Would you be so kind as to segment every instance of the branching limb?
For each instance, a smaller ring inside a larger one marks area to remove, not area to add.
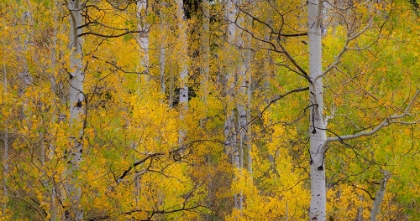
[[[286,92],[285,94],[279,95],[274,98],[259,112],[259,116],[257,116],[250,120],[248,124],[252,123],[254,121],[258,118],[262,118],[263,113],[273,104],[279,100],[293,93],[305,91],[309,90],[308,86],[303,88],[299,88]]]
[[[116,38],[121,37],[126,35],[131,34],[145,33],[146,31],[143,30],[139,31],[126,30],[125,32],[118,34],[112,35],[108,35],[99,33],[91,32],[85,32],[78,35],[77,37],[81,37],[87,35],[93,35],[98,37],[109,38]]]
[[[391,124],[396,123],[400,123],[409,124],[409,123],[413,124],[416,122],[407,122],[395,121],[395,120],[403,118],[409,115],[410,115],[410,111],[420,93],[420,90],[418,90],[413,97],[409,104],[406,108],[402,114],[397,115],[393,115],[386,118],[378,125],[371,130],[369,131],[363,131],[355,134],[349,135],[340,136],[332,137],[327,138],[326,142],[325,142],[324,146],[328,144],[329,142],[338,141],[343,142],[343,140],[355,139],[360,137],[367,136],[374,134],[383,128],[388,126]]]
[[[153,217],[154,216],[158,214],[163,214],[163,215],[167,214],[171,214],[184,211],[189,212],[197,212],[196,210],[200,208],[206,208],[206,206],[203,206],[199,204],[197,205],[191,206],[187,206],[188,200],[188,196],[187,199],[183,202],[182,207],[176,209],[172,209],[166,210],[165,209],[159,210],[149,210],[137,209],[121,213],[122,214],[116,215],[119,216],[131,215],[135,213],[145,212],[149,214],[150,214],[147,218],[142,220],[143,221],[151,221]],[[112,219],[116,217],[114,217],[110,215],[106,215],[102,216],[95,217],[89,218],[85,220],[91,221]]]
[[[117,65],[113,62],[112,62],[105,60],[102,59],[92,55],[92,58],[103,61],[104,62],[107,64],[111,65],[112,66],[119,71],[120,71],[126,74],[130,74],[143,75],[148,75],[149,73],[148,74],[147,70],[141,72],[129,71],[125,70],[121,67]],[[102,80],[104,79],[99,79]]]
[[[336,57],[333,63],[332,63],[324,70],[322,74],[313,79],[313,83],[314,82],[320,78],[324,77],[325,75],[333,69],[340,63],[342,58],[346,51],[350,50],[349,46],[350,42],[354,40],[364,33],[371,27],[374,14],[372,13],[368,19],[367,24],[363,29],[356,33],[352,35],[349,33],[347,34],[347,38],[345,43],[342,49]],[[349,26],[347,23],[346,19],[344,19],[345,24],[346,22],[347,31],[349,30]]]
[[[130,172],[133,169],[137,166],[145,162],[149,159],[151,159],[158,156],[164,155],[164,153],[155,153],[151,154],[142,159],[137,161],[122,173],[122,175],[115,181],[118,183],[120,183]]]
[[[375,200],[375,196],[374,198],[371,193],[367,190],[364,188],[358,187],[357,185],[351,184],[351,186],[357,189],[361,190],[367,194],[368,194],[368,195],[371,200]]]

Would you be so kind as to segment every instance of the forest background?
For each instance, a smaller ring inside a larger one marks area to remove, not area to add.
[[[303,0],[213,0],[1,0],[0,5],[0,73],[0,98],[1,220],[327,220],[417,220],[420,216],[419,135],[420,29],[419,4],[414,0]]]

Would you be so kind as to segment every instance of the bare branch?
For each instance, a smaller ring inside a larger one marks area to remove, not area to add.
[[[108,38],[116,38],[124,36],[130,34],[135,34],[147,32],[143,30],[139,31],[133,31],[127,30],[124,32],[119,34],[113,35],[109,35],[103,34],[92,32],[85,32],[78,35],[77,37],[81,37],[85,35],[94,35],[99,37]]]
[[[367,190],[364,188],[358,187],[357,185],[351,184],[351,186],[357,189],[361,190],[366,193],[367,193],[369,197],[371,200],[375,200],[375,196],[374,198],[371,193]]]
[[[360,137],[367,136],[374,134],[383,128],[389,126],[390,124],[397,123],[403,123],[399,121],[395,121],[393,120],[399,119],[405,117],[410,114],[410,111],[420,92],[420,90],[418,90],[415,94],[403,113],[399,115],[393,115],[386,118],[378,125],[371,130],[369,131],[365,131],[351,135],[347,135],[341,136],[331,137],[327,138],[326,143],[325,141],[324,148],[329,142],[338,141],[343,142],[343,140],[355,139]],[[405,122],[406,125],[409,122]]]
[[[305,91],[309,90],[309,87],[304,87],[306,88],[299,88],[286,92],[285,94],[279,95],[274,98],[260,111],[259,116],[257,116],[250,120],[248,124],[246,125],[250,124],[258,118],[261,118],[263,113],[273,104],[279,100],[293,93]]]
[[[114,63],[106,60],[104,60],[98,57],[94,56],[92,56],[92,58],[103,61],[107,64],[108,64],[112,66],[118,70],[126,74],[135,74],[140,75],[145,74],[143,75],[148,75],[148,74],[147,70],[141,72],[129,71],[124,70],[122,67],[118,66]],[[103,78],[99,80],[102,80],[106,77]]]
[[[260,113],[262,116],[262,113],[266,111],[272,104],[285,97],[291,94],[296,92],[300,92],[309,90],[309,87],[305,87],[303,88],[299,88],[286,92],[285,94],[279,95],[272,99],[268,104]]]
[[[372,24],[372,22],[374,14],[372,13],[367,22],[368,24],[361,30],[357,33],[353,35],[352,35],[349,33],[348,33],[346,41],[342,49],[336,57],[336,58],[333,63],[328,66],[323,72],[322,74],[313,79],[313,82],[324,76],[329,72],[341,62],[341,59],[345,52],[349,50],[349,43],[353,40],[357,38],[368,30]],[[348,25],[346,20],[345,20],[347,28],[348,31]]]
[[[120,183],[129,173],[132,169],[148,160],[149,159],[159,156],[164,155],[163,153],[154,153],[152,154],[151,154],[142,159],[137,161],[126,170],[122,173],[122,175],[115,181],[118,183]]]

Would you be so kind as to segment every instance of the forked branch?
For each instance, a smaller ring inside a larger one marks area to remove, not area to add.
[[[355,134],[349,135],[331,137],[327,138],[326,143],[325,141],[324,148],[330,142],[336,141],[340,141],[341,142],[345,140],[354,139],[365,136],[369,136],[374,134],[383,128],[388,126],[394,123],[402,123],[406,124],[413,123],[417,123],[415,122],[405,122],[395,121],[397,120],[405,117],[409,115],[410,115],[410,111],[418,97],[420,93],[420,90],[417,90],[415,94],[410,102],[402,114],[394,115],[384,118],[382,122],[371,130],[369,131],[363,131]]]

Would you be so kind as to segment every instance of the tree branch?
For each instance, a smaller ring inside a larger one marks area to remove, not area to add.
[[[103,34],[92,32],[85,32],[78,35],[77,37],[81,37],[85,35],[94,35],[99,37],[108,38],[116,38],[121,37],[128,34],[136,34],[145,32],[147,32],[143,30],[139,31],[134,31],[126,30],[126,32],[114,35],[109,35]]]
[[[260,111],[259,116],[257,116],[250,120],[248,124],[246,125],[250,124],[258,118],[258,117],[261,118],[263,113],[273,104],[279,100],[293,93],[305,91],[309,90],[309,87],[304,87],[306,88],[299,88],[286,92],[285,94],[279,95],[274,98]]]
[[[120,183],[129,173],[132,169],[148,160],[149,159],[158,156],[164,155],[164,153],[153,153],[138,161],[137,161],[122,173],[122,175],[115,181],[118,183]]]
[[[378,125],[371,130],[369,131],[365,131],[350,135],[348,135],[332,137],[327,138],[326,143],[325,141],[324,147],[330,142],[336,141],[340,141],[341,142],[344,140],[355,139],[360,137],[367,136],[374,134],[383,128],[389,126],[390,124],[397,123],[403,123],[399,121],[395,121],[393,120],[399,119],[405,117],[410,114],[411,113],[409,113],[420,92],[418,89],[409,104],[401,115],[392,115],[386,118]],[[408,122],[404,122],[404,124],[408,124]]]

